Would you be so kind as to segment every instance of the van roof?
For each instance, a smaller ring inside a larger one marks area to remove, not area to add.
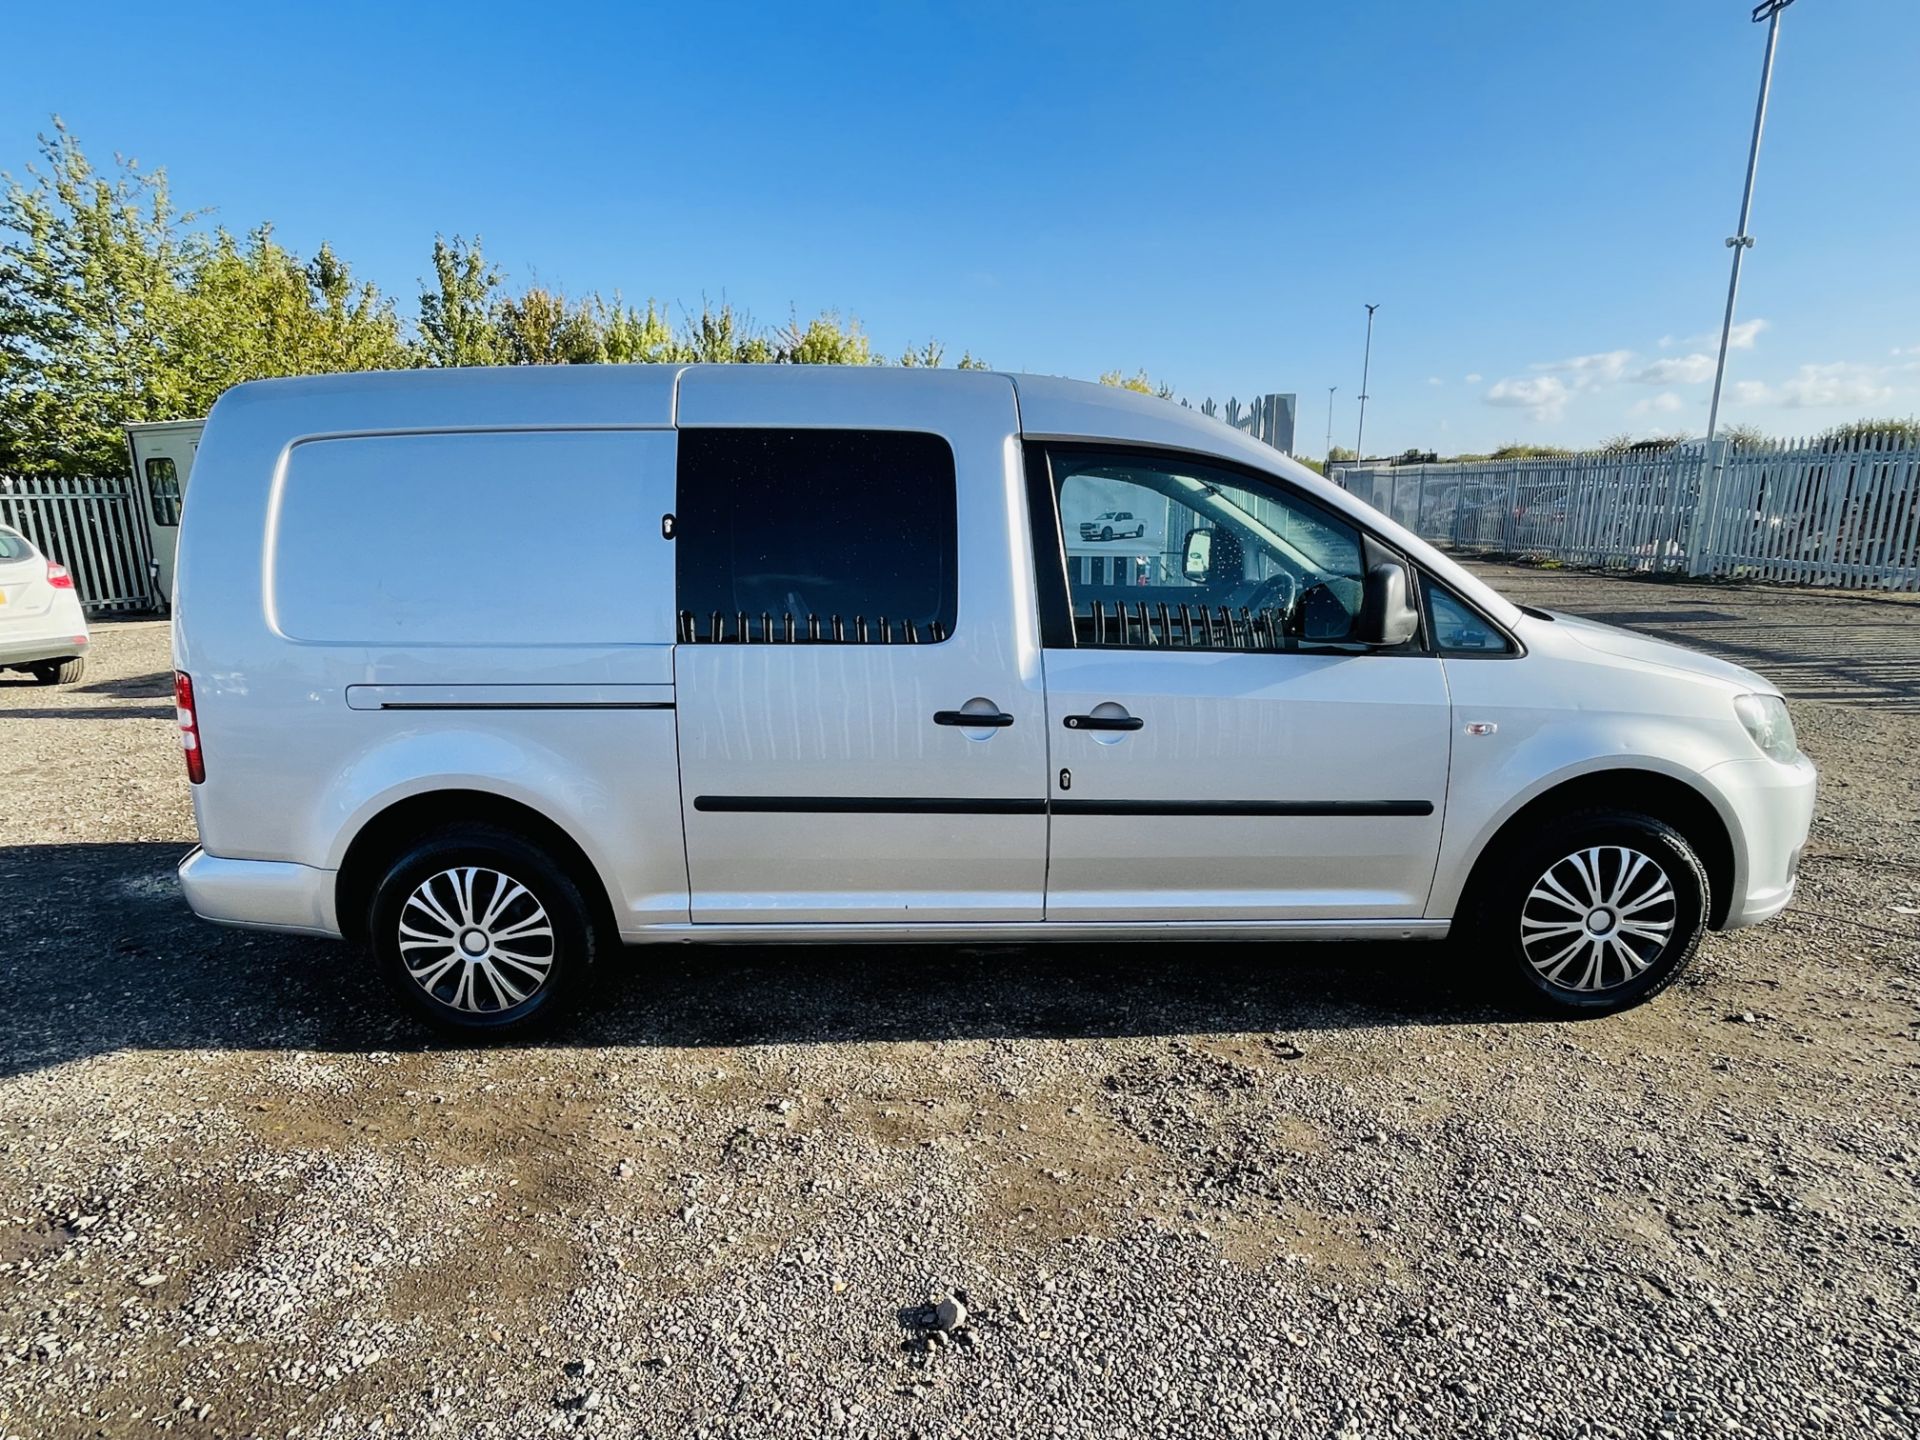
[[[683,406],[683,388],[711,394],[738,388],[771,389],[834,387],[858,391],[930,394],[1010,385],[1017,399],[1023,433],[1038,437],[1101,437],[1232,452],[1267,464],[1278,452],[1197,411],[1154,396],[1091,382],[1022,373],[897,367],[625,364],[444,368],[356,372],[252,381],[231,388],[216,407],[229,412],[301,401],[324,402],[324,408],[365,407],[367,428],[386,423],[374,417],[404,405],[414,428],[442,423],[533,424],[699,424],[698,406]]]
[[[772,413],[807,411],[800,393],[951,394],[959,390],[1012,389],[1022,435],[1039,439],[1103,439],[1225,456],[1285,477],[1332,509],[1354,515],[1407,551],[1506,625],[1517,622],[1518,608],[1427,543],[1290,458],[1215,418],[1160,397],[1091,382],[1019,373],[878,366],[804,366],[620,364],[444,368],[361,372],[252,381],[226,391],[210,417],[267,419],[263,412],[309,403],[316,413],[302,418],[303,428],[368,430],[491,427],[700,425],[704,398],[739,390],[759,390],[772,402]]]

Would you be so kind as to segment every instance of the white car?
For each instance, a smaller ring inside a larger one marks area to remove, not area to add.
[[[1418,940],[1471,937],[1443,962],[1501,976],[1532,1001],[1573,1013],[1621,1009],[1670,984],[1708,929],[1753,925],[1789,903],[1816,784],[1776,687],[1739,666],[1613,628],[1516,606],[1406,530],[1269,448],[1189,409],[1091,384],[964,371],[636,365],[419,371],[266,381],[229,390],[207,421],[179,551],[175,648],[180,719],[201,844],[180,866],[187,900],[205,918],[363,941],[408,1004],[449,1028],[502,1031],[552,1014],[619,945],[685,941]],[[1066,553],[1061,517],[1111,507],[1123,487],[1180,536],[1179,562],[1149,576]]]
[[[1084,541],[1110,541],[1115,539],[1141,538],[1145,533],[1145,525],[1130,511],[1105,511],[1090,521],[1082,521],[1078,527],[1080,538]]]
[[[41,684],[70,684],[82,679],[90,633],[68,569],[42,555],[21,532],[0,524],[0,668],[26,672]]]

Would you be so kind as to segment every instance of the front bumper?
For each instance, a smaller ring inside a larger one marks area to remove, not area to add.
[[[226,859],[210,855],[197,846],[182,861],[177,869],[183,891],[194,913],[211,921],[242,927],[337,937],[341,934],[335,912],[335,872],[288,862]]]
[[[1816,799],[1817,779],[1813,763],[1802,754],[1792,766],[1759,757],[1725,762],[1709,769],[1704,776],[1734,808],[1739,824],[1735,857],[1735,883],[1723,928],[1730,930],[1759,923],[1783,911],[1793,896],[1801,854],[1806,843]]]

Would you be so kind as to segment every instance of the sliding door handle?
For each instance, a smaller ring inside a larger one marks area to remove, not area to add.
[[[933,718],[936,725],[967,728],[1004,728],[1012,726],[1016,718],[1011,714],[1003,712],[976,712],[960,710],[942,710],[935,713]]]
[[[1138,731],[1144,727],[1144,719],[1129,715],[1112,716],[1087,714],[1075,714],[1064,717],[1063,723],[1066,728],[1081,730],[1112,731]]]

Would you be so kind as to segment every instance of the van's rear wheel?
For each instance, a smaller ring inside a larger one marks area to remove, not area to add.
[[[1657,819],[1628,812],[1587,812],[1548,823],[1507,852],[1479,910],[1477,931],[1524,997],[1561,1013],[1609,1013],[1640,1003],[1672,984],[1697,952],[1709,907],[1705,867],[1682,835]]]
[[[397,857],[374,890],[367,928],[380,968],[407,1004],[430,1023],[452,1031],[504,1033],[550,1019],[574,997],[597,950],[596,926],[578,883],[547,855],[510,831],[472,824],[439,831],[416,842]]]

